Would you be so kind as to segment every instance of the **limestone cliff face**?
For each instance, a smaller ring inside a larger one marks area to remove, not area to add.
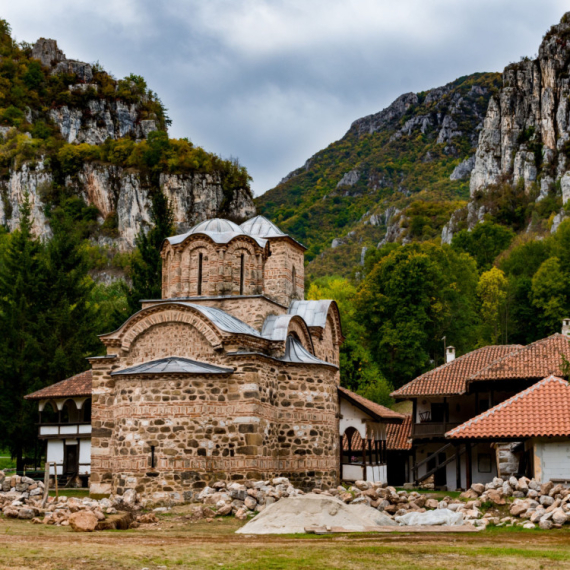
[[[22,127],[0,126],[0,143],[13,144],[25,137],[31,139],[35,123],[43,122],[70,144],[102,145],[107,140],[129,139],[138,142],[147,138],[152,131],[165,130],[169,121],[156,115],[156,96],[130,79],[118,81],[88,63],[67,59],[55,40],[41,38],[32,47],[30,61],[38,60],[44,74],[68,87],[68,91],[61,93],[48,105],[37,105],[26,110],[26,117]],[[100,241],[121,249],[133,248],[138,231],[150,224],[150,194],[156,191],[156,180],[151,185],[147,174],[136,168],[125,168],[96,160],[86,160],[73,176],[56,175],[50,165],[50,157],[41,152],[34,160],[16,161],[0,175],[0,223],[11,230],[18,228],[23,200],[27,193],[32,211],[34,232],[45,239],[52,234],[45,212],[49,203],[51,190],[56,186],[63,186],[98,209],[100,222],[111,219],[110,229]],[[170,201],[178,231],[183,232],[204,219],[221,216],[241,221],[256,214],[249,188],[224,187],[221,173],[213,169],[209,173],[186,169],[184,174],[161,173],[157,184]]]
[[[135,239],[139,229],[150,224],[150,213],[149,183],[141,173],[135,170],[106,165],[86,163],[77,176],[66,180],[66,185],[89,204],[96,206],[100,213],[101,221],[112,215],[116,216],[117,237],[111,241],[120,249],[129,249],[135,246]],[[196,174],[190,175],[161,174],[160,179],[160,188],[168,198],[173,210],[177,231],[181,233],[202,220],[218,216],[222,211],[231,217],[244,220],[256,214],[250,194],[245,189],[235,192],[227,204],[219,174]],[[21,205],[27,192],[34,220],[34,232],[41,237],[50,237],[51,231],[44,212],[46,191],[51,187],[53,180],[51,171],[41,161],[33,167],[25,163],[20,170],[12,172],[9,181],[0,181],[0,223],[12,230],[19,226]]]
[[[470,184],[471,194],[499,181],[503,175],[515,183],[522,179],[527,189],[533,182],[539,182],[541,193],[545,193],[554,182],[563,178],[569,167],[566,145],[570,138],[570,18],[564,17],[560,24],[552,27],[545,37],[540,47],[537,59],[533,60],[528,59],[506,67],[503,74],[503,86],[498,96],[491,98],[480,138]],[[570,187],[565,189],[564,201],[568,200]]]
[[[561,23],[552,27],[544,37],[536,59],[524,58],[520,62],[507,66],[503,73],[503,85],[498,94],[491,97],[479,139],[470,181],[470,194],[472,199],[464,216],[456,214],[444,229],[442,237],[444,242],[449,242],[458,226],[458,220],[463,219],[470,228],[483,219],[485,206],[477,203],[477,199],[491,186],[504,182],[515,185],[523,184],[526,191],[539,201],[550,195],[561,195],[564,204],[570,197],[570,56],[570,12],[562,18]]]
[[[93,67],[87,63],[67,59],[64,53],[59,49],[56,40],[41,38],[33,46],[32,57],[39,60],[43,66],[50,70],[50,74],[71,74],[80,82],[69,86],[69,92],[91,93],[93,97],[87,102],[86,108],[75,108],[65,105],[50,109],[49,116],[58,127],[64,139],[70,143],[102,144],[107,138],[115,139],[130,136],[138,140],[145,138],[151,132],[158,129],[157,121],[151,118],[143,118],[141,104],[129,104],[119,99],[97,97],[98,85],[93,82]]]

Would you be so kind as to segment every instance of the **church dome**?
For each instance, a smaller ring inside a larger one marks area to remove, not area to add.
[[[252,236],[256,236],[264,238],[284,236],[286,235],[273,223],[263,216],[259,215],[243,223],[240,226],[242,231]]]
[[[201,222],[193,227],[188,233],[190,234],[199,233],[225,233],[230,232],[238,234],[243,233],[243,230],[236,224],[228,220],[219,218],[215,218]]]
[[[246,236],[255,240],[261,248],[265,247],[267,241],[256,235],[251,235],[246,232],[238,225],[228,220],[219,218],[204,220],[191,228],[187,233],[167,238],[167,240],[171,245],[175,245],[181,243],[189,236],[195,234],[203,234],[208,236],[216,243],[222,244],[227,243],[236,237],[241,236]]]

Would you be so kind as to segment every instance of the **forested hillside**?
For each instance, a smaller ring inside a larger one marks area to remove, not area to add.
[[[421,241],[439,236],[451,213],[466,202],[469,197],[469,177],[478,137],[491,95],[498,92],[501,76],[496,73],[478,73],[460,78],[446,86],[415,94],[404,94],[382,112],[355,121],[345,136],[308,160],[304,166],[291,173],[275,188],[256,199],[258,209],[307,245],[308,274],[313,277],[334,273],[347,275],[359,261],[363,247],[375,247],[386,235],[388,226],[401,216],[400,212],[407,207],[408,222],[397,237]]]

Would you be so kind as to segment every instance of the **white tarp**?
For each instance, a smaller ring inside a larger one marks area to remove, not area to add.
[[[396,522],[403,526],[422,526],[429,525],[433,526],[437,525],[458,526],[463,524],[463,513],[456,513],[448,509],[437,509],[432,511],[420,512],[410,512],[401,516],[395,517]]]

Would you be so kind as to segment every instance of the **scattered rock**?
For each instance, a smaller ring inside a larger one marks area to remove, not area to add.
[[[93,512],[89,511],[80,511],[71,514],[69,518],[69,524],[74,531],[79,532],[91,532],[95,530],[99,522],[98,518],[96,516]]]

